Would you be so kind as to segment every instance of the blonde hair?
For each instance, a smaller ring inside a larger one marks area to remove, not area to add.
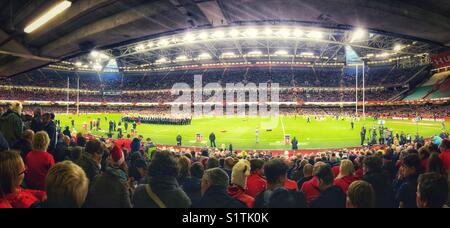
[[[15,191],[15,188],[19,186],[19,175],[21,171],[19,168],[21,163],[23,162],[18,152],[10,151],[4,151],[0,153],[0,198]]]
[[[19,114],[19,116],[22,112],[22,108],[23,110],[22,104],[20,102],[16,101],[17,102],[12,102],[10,106],[10,109],[15,112]]]
[[[89,182],[83,169],[71,161],[63,161],[55,165],[49,170],[45,181],[48,200],[49,207],[79,208],[83,205],[87,196]]]
[[[250,162],[247,160],[241,159],[233,166],[231,176],[231,183],[234,184],[235,184],[245,189],[246,187],[246,180],[248,175],[249,177],[251,168],[250,166]]]
[[[347,176],[353,173],[354,173],[354,167],[353,163],[349,160],[347,159],[345,159],[341,161],[340,165],[339,174],[336,178],[341,178],[345,176]]]
[[[50,141],[50,139],[46,131],[39,131],[34,135],[32,145],[33,150],[42,151],[46,151],[48,148]]]

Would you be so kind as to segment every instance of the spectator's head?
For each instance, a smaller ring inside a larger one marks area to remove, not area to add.
[[[219,167],[219,161],[218,159],[214,157],[210,157],[210,159],[209,157],[206,163],[206,169],[210,169],[212,168]]]
[[[359,180],[360,181],[355,181],[351,183],[348,189],[347,194],[346,207],[349,208],[373,208],[375,205],[375,193],[373,188],[371,184],[365,181]]]
[[[321,161],[317,162],[313,165],[313,175],[316,176],[319,171],[322,167],[327,166],[327,164]]]
[[[22,114],[23,107],[21,103],[19,102],[12,102],[9,107],[11,111],[12,110],[14,112],[15,112],[20,115]]]
[[[15,193],[16,189],[21,185],[24,179],[26,170],[24,163],[18,152],[12,151],[4,151],[0,153],[0,199],[11,193]]]
[[[170,152],[166,151],[155,151],[152,159],[149,165],[148,170],[148,176],[152,179],[177,178],[179,174],[179,170],[180,170],[174,157]]]
[[[409,154],[405,157],[404,157],[401,168],[401,171],[404,176],[409,176],[413,174],[419,173],[421,169],[420,159],[419,159],[418,155],[413,153],[414,154]]]
[[[214,186],[215,187],[219,187],[224,189],[228,186],[229,180],[228,174],[222,169],[218,167],[214,168],[205,170],[202,180],[201,185],[201,194],[204,195],[210,187]]]
[[[427,172],[434,172],[439,173],[445,175],[447,175],[447,172],[444,167],[441,158],[440,158],[438,153],[432,153],[430,156],[428,161]]]
[[[304,177],[309,177],[313,176],[313,172],[314,166],[308,163],[309,164],[304,165],[303,169],[303,173]]]
[[[85,147],[86,143],[87,143],[86,138],[81,134],[83,133],[77,133],[77,146],[84,147]]]
[[[83,205],[87,195],[88,191],[88,187],[89,181],[83,169],[74,163],[70,161],[63,161],[55,165],[49,170],[46,178],[46,182],[47,200],[49,207],[66,208],[79,208]]]
[[[63,139],[62,139],[64,143],[68,146],[70,145],[70,141],[72,140],[68,137],[69,136],[63,135]]]
[[[135,167],[137,171],[140,176],[140,177],[144,177],[146,175],[148,168],[147,162],[146,161],[142,159],[139,159],[134,162],[134,167]]]
[[[22,135],[22,138],[30,143],[34,142],[33,141],[33,138],[35,134],[33,131],[28,129],[29,130],[25,130]]]
[[[111,164],[118,167],[122,165],[125,161],[125,156],[122,150],[118,145],[114,145],[110,152]]]
[[[258,175],[263,175],[263,171],[264,161],[262,159],[256,158],[251,160],[250,159],[251,172],[254,172],[260,174]]]
[[[272,159],[267,162],[264,166],[264,173],[266,177],[267,181],[269,185],[273,185],[273,188],[281,186],[283,186],[284,182],[285,182],[287,173],[288,167],[284,161],[280,159],[276,158],[277,159]]]
[[[340,178],[351,175],[354,173],[354,167],[353,163],[349,160],[345,159],[346,160],[342,160],[340,164],[339,175],[338,174],[337,178]]]
[[[446,139],[442,140],[442,141],[439,147],[439,148],[441,152],[442,153],[446,151],[450,150],[450,141],[449,139]]]
[[[196,162],[192,164],[190,170],[191,176],[196,178],[201,179],[203,177],[204,171],[204,167],[200,162]]]
[[[224,164],[224,169],[231,170],[232,170],[232,169],[235,164],[235,160],[231,157],[227,157],[226,159],[225,157]]]
[[[186,156],[183,156],[179,157],[177,162],[180,169],[179,177],[187,177],[191,175],[190,172],[191,162]]]
[[[34,135],[32,145],[33,150],[38,151],[46,152],[48,148],[50,141],[50,139],[46,131],[39,131]]]
[[[232,170],[231,179],[231,183],[241,187],[245,189],[246,187],[246,180],[248,175],[250,175],[250,164],[248,160],[241,159],[233,166]]]
[[[76,161],[80,159],[83,152],[83,148],[78,146],[73,147],[70,151],[70,157],[72,161]]]
[[[51,115],[50,113],[46,113],[42,115],[42,123],[45,125],[47,125],[51,122],[52,118],[51,120]]]
[[[35,117],[40,116],[42,112],[41,108],[36,108],[35,110],[34,108],[33,114]]]
[[[367,156],[363,161],[363,171],[364,173],[371,172],[377,172],[381,170],[382,166],[382,159],[377,156]]]
[[[290,191],[286,189],[281,187],[274,190],[270,196],[267,206],[269,208],[306,208],[306,203],[300,192]]]
[[[430,153],[428,147],[424,146],[423,146],[421,147],[420,147],[418,151],[419,157],[421,160],[429,158]]]
[[[419,176],[418,181],[417,192],[416,196],[417,208],[442,208],[448,200],[448,196],[449,188],[448,181],[446,177],[437,173],[426,173]]]
[[[326,166],[321,167],[319,171],[318,171],[316,175],[318,179],[318,188],[323,191],[327,189],[333,185],[334,177],[334,175],[330,166],[326,165]]]
[[[105,148],[100,140],[96,139],[92,139],[87,142],[85,148],[85,153],[92,155],[93,159],[99,164],[100,164]]]

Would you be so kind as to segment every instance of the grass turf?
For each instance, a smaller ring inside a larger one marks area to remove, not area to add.
[[[176,137],[179,133],[183,138],[183,146],[202,146],[209,142],[208,137],[211,132],[215,133],[217,147],[224,143],[227,147],[231,142],[234,149],[290,149],[290,145],[284,145],[284,134],[290,134],[291,140],[295,136],[299,142],[299,149],[314,149],[337,148],[359,146],[360,142],[360,129],[364,123],[369,130],[375,122],[372,118],[355,122],[354,130],[351,130],[350,120],[337,120],[331,117],[321,120],[316,120],[312,118],[311,123],[307,123],[305,116],[280,116],[279,118],[257,117],[205,117],[193,120],[191,125],[178,126],[170,125],[141,124],[137,126],[137,132],[145,138],[150,137],[156,144],[176,145]],[[89,132],[89,121],[101,117],[100,131],[94,131],[90,133],[104,137],[109,127],[108,121],[112,119],[118,122],[122,114],[95,114],[65,115],[57,115],[57,119],[61,120],[61,126],[71,126],[70,121],[75,118],[75,127],[76,131],[87,133],[82,128],[83,122],[87,123]],[[403,131],[414,137],[417,129],[416,124],[409,120],[396,120],[386,119],[385,126],[399,133]],[[430,137],[441,132],[441,122],[421,121],[418,125],[418,132],[425,137]],[[203,142],[195,142],[195,133],[200,133],[203,137]],[[259,128],[259,144],[256,143],[256,128]],[[131,124],[129,124],[128,132],[130,132]],[[448,120],[445,126],[449,126]],[[117,137],[116,131],[113,137]],[[104,121],[106,116],[108,120]]]

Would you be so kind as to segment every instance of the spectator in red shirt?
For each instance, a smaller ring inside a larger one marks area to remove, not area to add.
[[[423,147],[419,148],[418,152],[420,160],[422,170],[427,170],[428,166],[428,161],[430,154],[429,150],[427,146],[421,146]]]
[[[300,179],[297,183],[298,189],[302,189],[303,184],[308,181],[312,179],[313,177],[313,165],[309,164],[304,165],[303,170],[303,178]]]
[[[449,172],[450,166],[450,140],[448,139],[444,139],[441,143],[439,148],[441,152],[440,157],[443,163],[443,165],[446,171]]]
[[[320,191],[318,187],[318,180],[316,175],[319,170],[326,165],[324,162],[316,162],[313,167],[313,172],[314,176],[311,180],[304,183],[301,189],[301,190],[305,195],[307,204],[309,204],[320,195]]]
[[[339,173],[334,181],[334,184],[339,187],[340,187],[343,192],[347,194],[348,189],[350,184],[354,181],[357,180],[354,176],[353,174],[354,172],[354,168],[353,163],[349,160],[342,160],[340,166]]]
[[[45,193],[44,191],[24,189],[20,187],[24,179],[26,170],[25,166],[22,159],[18,153],[13,151],[4,151],[0,153],[0,208],[28,208],[35,203],[41,201],[45,198]]]
[[[249,208],[253,208],[254,199],[255,198],[245,193],[246,183],[247,176],[250,174],[250,163],[246,160],[241,160],[233,166],[231,176],[231,185],[228,187],[227,192],[231,197],[243,203]]]
[[[247,186],[246,193],[251,196],[254,197],[260,192],[266,189],[267,185],[267,181],[262,177],[263,175],[263,169],[264,161],[261,159],[252,159],[250,162],[251,170],[250,174],[247,178]]]
[[[25,162],[28,168],[27,175],[27,183],[29,187],[33,189],[44,190],[45,188],[45,178],[48,171],[55,163],[53,156],[49,153],[47,151],[50,141],[50,139],[47,133],[42,131],[36,133],[33,139],[33,150],[28,153]]]

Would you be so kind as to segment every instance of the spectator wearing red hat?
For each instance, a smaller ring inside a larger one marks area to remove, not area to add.
[[[448,173],[450,170],[450,140],[448,139],[444,139],[441,143],[439,148],[441,152],[440,157],[443,163],[443,165],[445,169]]]
[[[126,172],[126,165],[123,152],[118,145],[114,145],[110,152],[110,163],[105,172],[97,176],[92,183],[86,202],[85,206],[92,208],[131,208],[130,187],[128,183],[128,176]]]
[[[0,208],[28,208],[35,203],[42,201],[46,196],[45,191],[24,189],[20,187],[24,179],[26,170],[24,163],[18,152],[13,151],[4,151],[0,153]]]
[[[33,150],[28,153],[25,160],[28,169],[27,174],[27,184],[30,188],[34,189],[45,190],[45,178],[49,169],[55,164],[54,158],[51,154],[47,152],[48,147],[50,143],[50,139],[47,133],[43,131],[40,131],[35,134],[33,138]]]
[[[254,197],[260,192],[266,189],[267,183],[267,181],[262,177],[263,175],[263,169],[264,161],[261,159],[252,159],[250,162],[251,169],[250,174],[247,178],[247,186],[246,193],[251,196]]]

